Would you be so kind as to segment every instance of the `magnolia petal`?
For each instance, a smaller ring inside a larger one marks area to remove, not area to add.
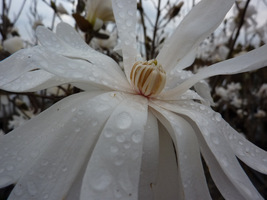
[[[30,155],[33,159],[28,161],[28,166],[24,174],[22,171],[22,175],[8,199],[18,199],[23,200],[36,199],[41,197],[50,199],[52,200],[63,199],[66,195],[73,182],[81,169],[83,164],[88,161],[96,141],[98,137],[98,133],[109,116],[115,106],[120,102],[120,98],[115,98],[109,93],[104,94],[88,100],[91,95],[85,94],[81,94],[79,101],[71,101],[78,105],[67,106],[68,110],[64,110],[64,114],[71,113],[66,120],[60,121],[53,118],[54,122],[58,124],[59,130],[54,126],[48,131],[52,140],[47,144],[43,143],[39,141],[39,147],[38,151],[31,152]],[[108,103],[109,107],[99,110],[99,105],[105,105]],[[38,140],[45,140],[45,135],[38,135],[42,138]],[[60,111],[61,107],[54,108],[62,115]],[[66,101],[62,106],[66,106]],[[54,115],[49,112],[49,114]]]
[[[139,192],[138,199],[141,200],[154,200],[155,198],[153,192],[153,185],[155,185],[157,176],[158,165],[159,159],[158,161],[159,151],[159,140],[158,125],[157,120],[154,115],[150,112],[148,112],[148,117],[144,135],[143,153],[141,166],[141,170],[139,184]]]
[[[169,134],[165,128],[160,122],[159,124],[159,158],[158,175],[156,183],[152,185],[152,188],[154,192],[155,200],[164,200],[171,199],[169,200],[176,199],[183,200],[184,198],[183,191],[181,185],[181,178],[179,172],[178,174],[177,162],[176,158],[175,151],[172,140]]]
[[[179,172],[181,177],[184,197],[186,199],[195,200],[202,199],[211,199],[204,174],[202,163],[200,158],[200,154],[199,145],[195,133],[193,129],[186,120],[179,116],[165,110],[155,105],[151,106],[159,112],[156,115],[157,117],[166,128],[170,134],[175,145],[177,154]]]
[[[180,24],[176,29],[171,37],[167,40],[162,49],[157,57],[158,61],[162,64],[167,72],[174,68],[178,64],[180,60],[186,64],[191,63],[196,58],[192,54],[197,46],[217,28],[220,24],[224,18],[226,14],[232,6],[235,1],[233,0],[202,0],[188,13]],[[183,61],[184,56],[192,60]],[[180,70],[188,66],[179,66]]]
[[[220,115],[209,108],[203,105],[191,102],[184,102],[179,104],[173,104],[162,102],[158,105],[164,108],[180,114],[189,117],[189,121],[192,126],[196,126],[195,130],[199,129],[199,134],[196,134],[198,138],[199,143],[201,147],[202,154],[205,159],[210,170],[211,175],[215,183],[222,194],[226,199],[245,199],[250,200],[263,199],[261,196],[252,184],[240,165],[236,158],[232,149],[225,139],[223,132],[225,131],[225,127],[220,123],[222,119]]]
[[[121,90],[125,90],[129,91],[130,86],[125,78],[121,76],[117,76],[117,73],[113,74],[112,70],[110,71],[100,68],[92,63],[82,60],[72,59],[59,55],[47,50],[42,47],[37,47],[39,48],[34,48],[32,55],[27,59],[29,60],[41,69],[42,69],[50,73],[71,81],[72,82],[78,82],[91,84],[92,86],[101,88],[106,89]],[[116,79],[113,78],[116,77]]]
[[[137,53],[136,36],[135,31],[136,33],[136,25],[137,19],[136,15],[137,11],[137,2],[134,0],[112,0],[113,12],[115,17],[116,23],[118,30],[119,37],[121,41],[121,45],[123,57],[124,70],[127,78],[130,83],[130,75],[131,69],[136,60]]]
[[[188,79],[174,89],[164,92],[163,96],[171,96],[179,94],[181,94],[187,90],[195,84],[201,80],[217,75],[224,75],[241,73],[254,70],[265,67],[267,64],[267,58],[266,54],[267,50],[267,45],[265,45],[259,48],[258,48],[240,56],[221,62],[215,64],[203,69],[189,79]]]
[[[224,133],[226,139],[230,145],[236,156],[241,160],[247,165],[255,170],[265,174],[267,174],[267,152],[261,149],[246,139],[246,138],[236,131],[228,124],[222,119],[221,124],[223,124],[226,130]]]
[[[46,28],[41,26],[37,28],[36,32],[39,40],[42,45],[48,50],[58,54],[72,58],[78,59],[85,60],[105,70],[107,70],[111,73],[119,77],[125,77],[121,69],[115,61],[111,58],[93,49],[83,41],[80,35],[75,31],[73,27],[65,23],[62,22],[57,25],[56,34]]]
[[[28,122],[24,125],[3,136],[0,141],[0,151],[7,156],[1,157],[0,168],[5,170],[0,175],[0,181],[1,179],[0,187],[6,186],[15,182],[21,177],[36,159],[37,153],[40,153],[45,150],[47,146],[56,136],[62,132],[64,128],[60,127],[59,124],[64,123],[71,118],[72,112],[70,112],[75,106],[77,102],[78,106],[80,102],[85,99],[89,99],[95,96],[101,94],[98,92],[89,94],[85,93],[84,94],[74,95],[66,98],[45,111]],[[70,114],[68,115],[64,114],[66,110]],[[53,132],[54,128],[58,131]],[[10,167],[13,169],[9,171]]]
[[[67,83],[71,82],[67,79],[59,78],[52,74],[42,70],[33,70],[35,71],[30,71],[23,74],[21,76],[14,80],[0,87],[2,89],[7,91],[20,92],[32,92],[37,91],[66,83]]]
[[[0,87],[16,79],[26,72],[31,70],[36,69],[36,67],[35,63],[33,63],[28,59],[32,54],[34,52],[34,48],[30,49],[25,49],[18,51],[10,56],[4,60],[0,62]]]
[[[81,192],[81,200],[85,200],[92,199],[96,200],[109,199],[138,199],[138,187],[141,164],[144,129],[147,119],[147,99],[140,96],[127,95],[125,99],[112,113],[104,127],[89,161],[83,180]]]
[[[197,94],[199,94],[205,101],[201,102],[204,103],[208,106],[213,105],[215,104],[211,95],[211,89],[209,85],[205,80],[202,80],[200,81],[194,85],[194,89],[196,90]]]

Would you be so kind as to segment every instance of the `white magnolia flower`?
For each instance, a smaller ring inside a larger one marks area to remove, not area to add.
[[[60,22],[55,34],[41,26],[36,30],[41,45],[20,51],[1,63],[0,84],[2,89],[13,91],[35,91],[64,83],[71,83],[86,91],[65,98],[22,126],[0,138],[0,186],[17,183],[9,198],[13,200],[46,199],[80,199],[84,200],[127,199],[211,199],[206,182],[200,156],[200,152],[209,167],[210,173],[219,190],[226,199],[263,199],[254,187],[238,162],[237,157],[253,169],[267,174],[267,154],[244,138],[226,123],[219,114],[201,102],[207,103],[201,96],[207,98],[205,91],[207,85],[199,81],[208,77],[221,74],[233,74],[257,69],[267,64],[267,45],[242,56],[213,65],[193,75],[183,70],[194,61],[196,48],[221,22],[235,0],[202,0],[184,19],[164,45],[156,59],[148,62],[136,62],[137,53],[135,32],[136,16],[136,0],[113,0],[113,9],[118,29],[123,55],[124,71],[110,58],[95,51],[85,44],[78,34],[68,25]],[[189,88],[196,86],[198,93]]]
[[[86,3],[86,18],[93,26],[94,30],[96,30],[100,29],[103,25],[104,22],[113,21],[114,21],[114,16],[113,14],[111,0],[87,0]]]
[[[10,38],[6,40],[3,42],[3,46],[4,50],[5,50],[12,54],[19,50],[23,48],[24,44],[23,46],[23,40],[19,37],[15,36],[15,37]]]

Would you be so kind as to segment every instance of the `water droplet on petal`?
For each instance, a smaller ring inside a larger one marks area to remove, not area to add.
[[[94,189],[99,191],[103,191],[104,190],[109,186],[112,181],[112,177],[109,172],[105,171],[99,171],[99,172],[95,174],[94,179],[91,180],[91,184]]]
[[[117,119],[117,124],[118,128],[122,129],[126,129],[131,126],[132,121],[132,117],[126,112],[120,112],[122,113],[118,114],[117,118],[116,121]]]
[[[221,114],[217,113],[214,113],[214,117],[216,121],[220,122],[222,118]]]
[[[141,132],[139,131],[135,131],[132,135],[132,141],[136,143],[140,143],[142,140],[143,136]]]
[[[37,194],[37,188],[35,184],[33,182],[29,181],[27,184],[27,189],[29,193],[29,194],[33,196]]]
[[[114,134],[114,132],[110,129],[105,129],[103,132],[104,136],[108,138],[112,137]]]

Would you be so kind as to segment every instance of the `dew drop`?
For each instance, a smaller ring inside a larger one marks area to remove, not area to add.
[[[109,109],[111,107],[109,105],[105,104],[99,104],[101,105],[97,105],[95,109],[97,111],[95,112],[101,113],[99,112],[103,112]]]
[[[214,117],[216,121],[220,122],[221,120],[222,119],[221,114],[218,113],[214,113]]]
[[[205,110],[205,106],[204,105],[200,105],[200,110],[204,111]]]
[[[6,167],[7,171],[11,171],[15,168],[14,167],[13,165],[9,165]]]
[[[123,129],[125,129],[131,126],[132,123],[132,119],[130,115],[126,112],[122,112],[119,114],[118,115],[116,120],[118,128]]]
[[[116,140],[121,143],[125,141],[126,139],[125,135],[122,133],[118,133],[116,137]]]
[[[212,136],[211,139],[213,143],[217,145],[218,144],[220,143],[219,138],[215,136]]]
[[[112,146],[111,145],[110,150],[112,153],[117,153],[119,150],[117,146]]]
[[[14,189],[14,194],[17,196],[21,196],[23,193],[23,189],[21,185],[19,183]]]
[[[114,132],[110,129],[105,129],[103,132],[104,136],[108,138],[112,137],[114,134]]]
[[[28,182],[27,185],[27,189],[29,193],[29,194],[33,196],[37,194],[37,190],[36,185],[32,182]]]
[[[92,187],[96,190],[101,191],[105,190],[111,183],[112,181],[112,177],[108,172],[104,171],[103,170],[100,174],[100,172],[97,174],[95,175],[99,175],[94,177],[97,177],[93,180],[91,180]]]
[[[132,135],[132,141],[136,143],[140,143],[142,140],[143,136],[141,132],[139,131],[135,131]]]

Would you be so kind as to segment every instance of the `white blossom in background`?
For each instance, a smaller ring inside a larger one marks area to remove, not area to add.
[[[267,83],[264,83],[260,88],[256,94],[257,96],[262,98],[267,97]]]
[[[93,49],[100,49],[113,50],[114,48],[117,44],[117,32],[115,31],[111,32],[106,30],[100,30],[100,33],[110,36],[109,37],[108,39],[101,39],[93,38],[93,40],[91,42],[91,46],[95,48]]]
[[[114,16],[113,14],[111,0],[86,0],[86,19],[93,25],[93,29],[95,30],[99,30],[103,25],[105,22],[114,21]]]
[[[110,199],[134,200],[167,199],[211,199],[205,178],[200,154],[205,159],[213,180],[225,199],[245,199],[250,200],[263,199],[254,187],[240,165],[237,157],[250,167],[262,173],[267,173],[267,153],[248,141],[225,122],[219,113],[214,112],[208,105],[211,99],[206,82],[200,80],[216,75],[240,73],[260,68],[267,65],[267,46],[261,47],[237,58],[214,64],[194,74],[184,70],[194,62],[197,46],[217,28],[230,8],[234,4],[234,0],[203,0],[193,8],[176,29],[173,34],[165,43],[156,59],[148,61],[138,61],[135,30],[137,9],[135,0],[113,0],[112,3],[122,49],[124,72],[111,58],[91,49],[69,25],[62,23],[58,25],[55,34],[43,27],[37,28],[37,35],[40,42],[38,46],[20,51],[3,61],[0,66],[0,88],[9,91],[36,91],[65,83],[71,83],[85,91],[65,98],[29,121],[24,125],[0,138],[0,187],[17,183],[9,197],[11,200],[48,199],[52,200],[65,199],[97,200]],[[195,90],[190,89],[193,85]]]
[[[57,9],[57,11],[58,13],[63,15],[64,14],[68,15],[69,13],[68,12],[65,8],[62,3],[58,3],[60,4],[56,7]]]
[[[23,41],[20,37],[17,36],[4,40],[3,44],[3,48],[4,50],[10,52],[8,53],[12,54],[21,49],[24,47]]]
[[[241,85],[240,83],[236,83],[232,82],[225,87],[227,88],[221,87],[216,87],[215,90],[216,94],[221,97],[222,100],[227,102],[231,102],[229,103],[237,108],[240,108],[242,104],[242,99],[240,99],[239,91],[241,90]]]

